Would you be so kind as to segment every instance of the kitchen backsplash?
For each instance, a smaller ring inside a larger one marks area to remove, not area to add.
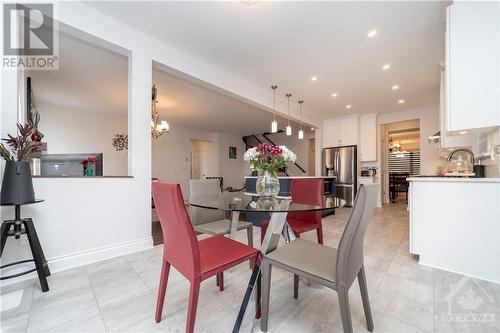
[[[495,130],[489,133],[487,139],[488,144],[487,145],[489,150],[492,150],[493,153],[490,158],[485,158],[481,160],[481,163],[485,165],[485,171],[486,177],[496,177],[494,178],[500,177],[500,127]]]

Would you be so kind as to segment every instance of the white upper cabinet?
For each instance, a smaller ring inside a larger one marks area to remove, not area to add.
[[[377,161],[377,114],[367,114],[360,117],[360,161],[365,162]]]
[[[446,88],[444,122],[446,126],[445,131],[454,134],[460,131],[481,129],[500,125],[500,64],[500,3],[495,1],[487,2],[455,2],[447,8],[446,43],[445,65],[446,69]]]
[[[323,125],[323,147],[331,147],[353,145],[358,145],[358,116],[351,116],[353,117],[340,118],[336,118],[332,119],[324,120]]]

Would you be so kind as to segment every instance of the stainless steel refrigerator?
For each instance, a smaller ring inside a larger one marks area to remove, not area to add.
[[[353,204],[357,189],[357,146],[346,146],[340,147],[325,148],[323,151],[323,170],[322,172],[324,176],[336,176],[335,185],[335,190],[336,196],[341,198],[347,201],[347,206],[352,206]]]

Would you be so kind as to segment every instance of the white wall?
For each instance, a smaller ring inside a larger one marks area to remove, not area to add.
[[[219,173],[224,179],[224,187],[230,186],[236,189],[244,187],[245,182],[244,177],[250,175],[251,173],[248,162],[243,160],[243,156],[245,152],[245,145],[242,140],[242,136],[238,136],[230,134],[218,133],[219,151]],[[236,159],[229,159],[229,147],[236,147],[237,151]]]
[[[103,175],[108,176],[127,176],[128,150],[116,151],[112,144],[112,140],[115,134],[127,134],[127,112],[119,113],[92,112],[87,110],[78,110],[63,106],[40,102],[38,102],[38,109],[41,115],[40,130],[45,136],[43,141],[47,143],[47,153],[51,154],[86,153],[103,153]]]
[[[175,182],[180,184],[184,194],[187,194],[187,182],[189,178],[189,153],[191,150],[191,140],[200,140],[207,141],[211,143],[207,156],[207,176],[219,176],[224,178],[224,187],[231,186],[235,188],[241,188],[244,184],[244,176],[250,174],[248,163],[243,160],[243,155],[245,151],[245,146],[240,136],[224,133],[218,133],[194,129],[171,126],[171,131],[167,134],[157,139],[152,139],[152,176],[163,181]],[[228,154],[228,147],[237,147],[237,159],[229,159]]]

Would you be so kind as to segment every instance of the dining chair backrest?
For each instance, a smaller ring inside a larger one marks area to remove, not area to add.
[[[192,278],[200,275],[200,256],[197,238],[187,212],[179,184],[174,184],[159,182],[152,182],[152,188],[154,201],[161,225],[162,229],[164,244],[164,259],[177,269],[183,275],[188,278]]]
[[[337,284],[348,289],[352,284],[363,264],[363,250],[364,238],[367,226],[372,216],[376,203],[377,194],[379,189],[379,185],[373,184],[368,185],[360,185],[352,210],[342,236],[338,247],[336,267],[337,280]]]
[[[293,203],[297,203],[321,206],[323,205],[323,198],[324,186],[323,179],[292,179],[290,191]],[[308,221],[313,221],[321,224],[321,211],[305,211],[303,212],[290,212],[287,218]]]
[[[190,198],[200,195],[204,195],[217,196],[221,194],[220,184],[218,179],[190,179],[188,182],[188,186],[189,194]],[[189,207],[192,221],[194,225],[198,225],[210,222],[219,220],[224,219],[224,212],[220,210],[215,210],[191,206]]]

